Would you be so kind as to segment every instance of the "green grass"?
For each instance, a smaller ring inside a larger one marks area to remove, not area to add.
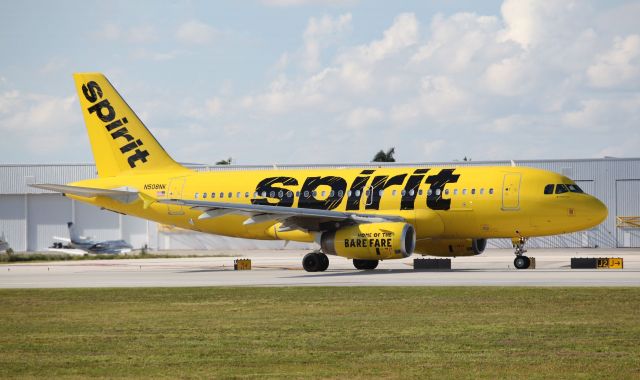
[[[416,288],[382,287],[326,288],[298,287],[294,288],[215,288],[0,290],[0,377],[154,377],[348,378],[564,378],[640,378],[640,288]]]

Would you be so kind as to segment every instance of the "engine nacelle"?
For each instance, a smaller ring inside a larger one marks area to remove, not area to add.
[[[424,239],[416,242],[415,252],[423,255],[442,256],[471,256],[478,255],[484,252],[487,244],[487,239]]]
[[[416,239],[415,229],[411,224],[399,222],[361,224],[342,228],[338,230],[323,233],[321,237],[321,246],[324,253],[336,255],[352,259],[380,260],[404,258],[410,256],[414,251]]]

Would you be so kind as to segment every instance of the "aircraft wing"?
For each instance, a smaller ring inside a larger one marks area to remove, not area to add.
[[[83,197],[93,197],[102,196],[111,198],[122,202],[129,203],[137,199],[139,192],[130,190],[108,189],[95,188],[75,186],[52,184],[32,184],[28,186],[61,193],[66,194],[70,194]]]
[[[319,230],[322,223],[333,222],[354,224],[365,223],[387,222],[406,221],[402,217],[395,215],[352,213],[339,211],[288,207],[267,205],[247,204],[190,200],[169,199],[156,201],[160,203],[185,206],[202,212],[198,218],[207,219],[232,214],[248,216],[243,224],[247,225],[269,221],[283,222],[280,231],[290,229]]]

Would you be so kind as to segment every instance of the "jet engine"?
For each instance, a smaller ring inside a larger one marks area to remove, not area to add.
[[[478,255],[484,252],[487,244],[487,239],[424,239],[416,242],[415,252],[423,255],[442,256],[471,256]]]
[[[336,255],[352,259],[377,260],[396,259],[408,257],[414,252],[416,238],[415,229],[411,224],[399,222],[386,222],[380,223],[360,224],[339,229],[335,231],[326,232],[321,235],[321,250],[326,254]]]

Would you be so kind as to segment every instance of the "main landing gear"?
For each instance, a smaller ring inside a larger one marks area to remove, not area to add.
[[[324,271],[328,268],[329,264],[329,259],[324,253],[320,252],[312,252],[305,255],[302,261],[302,264],[305,271],[309,272],[313,272]]]
[[[520,269],[528,269],[531,264],[531,259],[523,254],[528,251],[524,247],[527,239],[523,237],[513,238],[512,241],[513,246],[515,249],[515,253],[516,257],[514,260],[514,264],[515,268]]]
[[[353,259],[353,264],[356,269],[363,270],[371,270],[375,269],[378,265],[379,261],[377,260],[354,259]]]
[[[329,260],[326,254],[319,251],[315,251],[307,254],[303,257],[302,264],[305,271],[310,272],[320,272],[324,271],[328,268],[329,264]],[[375,260],[353,259],[353,264],[356,269],[363,270],[371,270],[375,269],[378,265],[379,261]]]

